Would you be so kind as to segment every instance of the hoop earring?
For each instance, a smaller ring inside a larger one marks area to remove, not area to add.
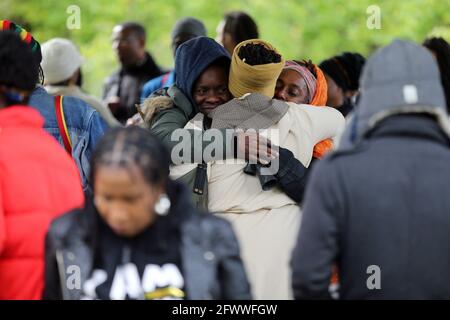
[[[171,206],[171,203],[169,197],[168,198],[167,194],[162,194],[159,199],[157,203],[155,205],[154,210],[158,215],[162,216],[166,216],[168,213]]]

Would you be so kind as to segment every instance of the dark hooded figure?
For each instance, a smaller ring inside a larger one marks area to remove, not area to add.
[[[186,153],[176,154],[177,158],[173,159],[174,153],[173,151],[171,161],[177,165],[182,161],[189,163],[201,163],[193,165],[182,175],[171,175],[176,179],[181,178],[193,191],[193,200],[199,206],[206,207],[205,200],[203,196],[205,190],[206,166],[207,159],[201,158],[208,142],[204,142],[203,148],[194,149],[195,143],[189,142],[203,142],[203,129],[208,129],[211,119],[205,116],[218,106],[227,102],[232,98],[228,90],[228,76],[231,59],[225,49],[212,39],[205,37],[198,37],[181,44],[177,50],[175,59],[176,83],[169,88],[164,88],[156,92],[146,99],[140,107],[140,112],[147,128],[169,147],[172,151],[179,146],[179,140],[171,137],[176,130],[187,128],[183,131],[190,134],[190,139],[184,140],[190,145],[189,150],[192,156],[186,160]],[[231,149],[232,139],[230,134],[224,144],[227,148],[225,157],[235,157]],[[191,120],[201,124],[199,130],[195,130],[194,126],[185,126]],[[225,129],[220,133],[226,138]]]
[[[292,259],[294,297],[299,298],[329,298],[329,282],[333,265],[337,265],[340,285],[339,296],[343,299],[450,299],[450,293],[450,232],[450,199],[447,194],[450,177],[450,127],[447,117],[445,99],[437,64],[428,50],[409,41],[396,40],[389,45],[377,51],[368,59],[361,78],[361,97],[352,122],[341,140],[340,150],[318,163],[313,170],[305,197],[302,223]]]
[[[165,88],[155,93],[141,105],[141,112],[145,114],[145,122],[159,138],[163,140],[169,146],[173,145],[173,141],[170,140],[170,136],[174,129],[182,127],[199,112],[203,109],[208,109],[228,101],[231,97],[228,91],[228,72],[231,60],[224,48],[219,45],[212,39],[205,37],[197,37],[184,43],[177,49],[175,59],[176,81],[174,85],[169,88]],[[199,98],[196,102],[195,96],[199,97],[198,92],[194,93],[196,83],[207,69],[221,69],[220,75],[221,81],[216,88],[213,83],[213,88],[204,88],[211,90],[204,93],[213,100],[208,100],[208,108],[206,103]]]

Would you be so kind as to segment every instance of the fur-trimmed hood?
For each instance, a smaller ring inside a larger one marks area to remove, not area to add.
[[[174,105],[172,100],[169,96],[163,95],[161,96],[157,96],[148,98],[143,101],[137,108],[141,117],[144,122],[144,127],[150,127],[153,121],[154,116],[159,112],[165,109],[172,108]]]

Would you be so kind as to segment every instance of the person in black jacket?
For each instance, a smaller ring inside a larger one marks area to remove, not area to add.
[[[388,46],[380,49],[369,58],[361,78],[361,98],[356,109],[352,125],[346,128],[337,151],[316,164],[313,170],[305,197],[302,222],[292,258],[292,270],[294,297],[300,299],[329,298],[330,278],[333,266],[337,265],[339,280],[338,294],[341,299],[450,299],[450,293],[450,232],[450,199],[447,194],[450,178],[450,126],[437,64],[428,50],[416,44],[401,40],[395,40]]]
[[[121,69],[115,72],[105,80],[103,92],[103,99],[108,106],[115,117],[123,124],[132,116],[137,112],[135,105],[140,102],[140,95],[142,87],[147,81],[163,74],[162,70],[155,62],[150,54],[145,50],[146,38],[146,33],[143,26],[134,22],[128,22],[114,26],[112,37],[112,44],[121,65]]]
[[[144,129],[136,127],[114,129],[105,135],[93,157],[92,166],[93,196],[87,196],[85,208],[68,213],[52,222],[46,241],[45,288],[43,298],[48,299],[251,299],[250,289],[240,255],[237,240],[228,222],[209,214],[197,212],[190,201],[190,196],[184,186],[169,179],[169,156],[162,144]]]

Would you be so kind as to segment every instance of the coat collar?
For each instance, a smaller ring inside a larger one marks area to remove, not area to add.
[[[445,144],[450,144],[450,138],[431,115],[419,114],[410,114],[406,115],[399,115],[390,117],[385,119],[365,135],[366,138],[374,137],[374,138],[386,136],[406,136],[431,140]]]

